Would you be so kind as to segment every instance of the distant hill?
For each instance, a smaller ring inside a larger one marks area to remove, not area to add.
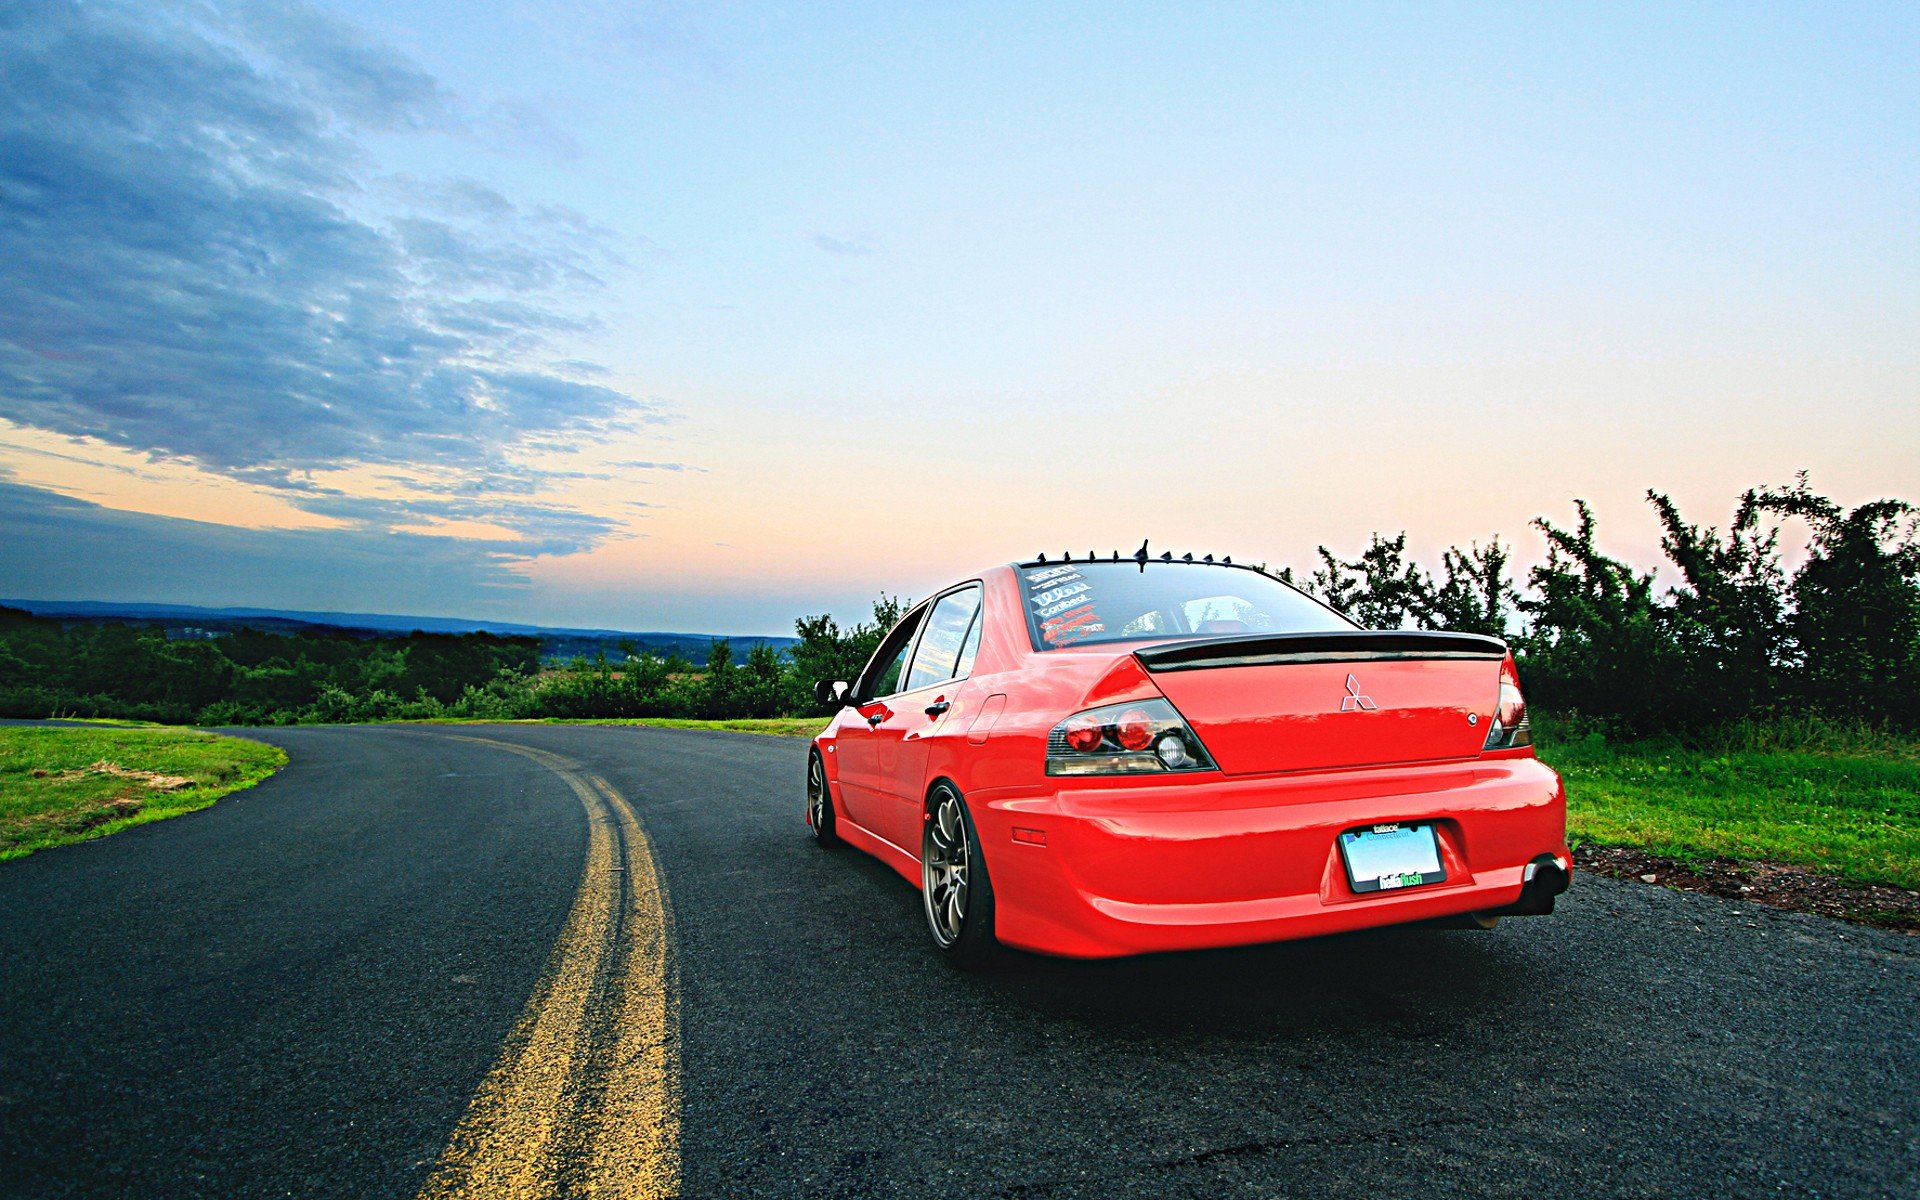
[[[321,612],[238,607],[214,608],[188,605],[118,602],[0,599],[0,606],[24,610],[38,616],[71,621],[144,624],[162,627],[172,637],[213,637],[242,628],[285,633],[305,630],[348,631],[372,637],[404,636],[414,632],[457,634],[479,632],[539,639],[543,658],[563,659],[602,652],[617,657],[622,641],[663,656],[674,653],[702,665],[714,637],[730,637],[737,662],[750,646],[763,643],[782,651],[797,643],[797,638],[673,632],[549,627],[507,622],[384,614]]]

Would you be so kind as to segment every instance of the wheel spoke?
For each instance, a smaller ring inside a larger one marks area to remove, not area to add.
[[[971,835],[959,796],[943,785],[937,794],[923,835],[922,850],[922,881],[923,901],[931,930],[940,946],[951,949],[966,930],[971,858]]]

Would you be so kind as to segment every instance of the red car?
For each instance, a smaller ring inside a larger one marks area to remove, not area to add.
[[[1273,576],[1241,564],[1148,556],[1144,548],[1131,558],[1039,560],[996,567],[917,604],[886,637],[856,682],[821,683],[818,695],[843,706],[814,744],[807,769],[808,820],[819,843],[856,845],[919,886],[934,944],[961,965],[980,965],[1000,944],[1059,956],[1096,957],[1249,944],[1444,918],[1488,926],[1501,915],[1547,914],[1570,881],[1563,784],[1535,755],[1513,659],[1500,639],[1457,633],[1365,630]]]

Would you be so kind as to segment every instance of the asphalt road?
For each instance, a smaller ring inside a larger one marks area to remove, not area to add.
[[[662,1119],[677,1120],[677,1179],[686,1196],[1920,1196],[1920,939],[1583,875],[1553,918],[1509,921],[1494,932],[1391,932],[1249,950],[1086,965],[1022,957],[987,977],[953,973],[927,947],[915,891],[872,860],[812,846],[801,819],[803,741],[622,727],[310,728],[252,732],[290,751],[283,773],[206,811],[0,866],[0,1193],[10,1196],[410,1196],[419,1194],[503,1067],[534,1053],[528,1011],[561,1004],[554,963],[594,911],[640,914],[596,928],[608,947],[578,1010],[624,1028],[620,991],[646,988],[647,865],[668,895],[664,986],[673,1033]]]

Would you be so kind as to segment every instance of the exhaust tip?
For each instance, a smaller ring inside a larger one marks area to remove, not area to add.
[[[1499,911],[1500,915],[1548,915],[1554,911],[1555,898],[1568,890],[1571,882],[1571,863],[1553,854],[1543,854],[1536,857],[1527,864],[1523,872],[1523,884],[1520,896],[1515,904]]]

